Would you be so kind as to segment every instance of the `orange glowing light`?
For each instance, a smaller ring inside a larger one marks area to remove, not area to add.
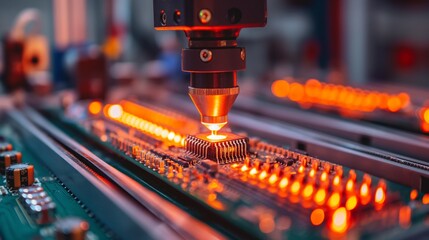
[[[322,205],[324,203],[326,196],[326,190],[324,189],[319,189],[315,195],[314,197],[314,201],[319,205]]]
[[[181,136],[176,134],[174,137],[174,142],[176,143],[180,143],[182,138]]]
[[[346,209],[347,208],[342,207],[340,208],[339,208],[333,213],[332,217],[332,221],[330,226],[332,231],[338,233],[343,233],[347,230],[348,224],[348,213]]]
[[[215,141],[218,140],[222,140],[227,138],[227,136],[226,135],[216,134],[217,135],[213,134],[211,134],[207,136],[207,139]]]
[[[423,122],[422,121],[420,127],[423,132],[429,133],[429,123]]]
[[[314,188],[311,184],[307,184],[305,188],[303,190],[302,194],[304,198],[310,198],[313,193],[314,189]]]
[[[379,204],[383,204],[386,198],[385,193],[385,191],[381,186],[377,188],[376,191],[374,199],[375,203]]]
[[[169,139],[167,140],[173,141],[174,137],[175,137],[175,133],[171,131],[170,133],[169,131],[167,138]]]
[[[272,83],[271,90],[274,96],[281,98],[287,97],[289,92],[289,83],[285,80],[277,80]]]
[[[212,123],[200,122],[213,133],[211,134],[213,135],[217,135],[217,132],[224,127],[227,123],[228,122],[218,123]]]
[[[302,85],[298,83],[292,83],[290,86],[290,92],[289,96],[290,100],[297,102],[298,102],[302,101],[305,96],[305,94],[304,89]]]
[[[424,194],[423,198],[422,199],[422,203],[426,205],[429,204],[429,194]]]
[[[269,179],[268,182],[272,185],[274,185],[277,181],[278,178],[276,174],[272,174]]]
[[[305,94],[310,97],[313,98],[318,96],[320,92],[321,86],[322,86],[320,82],[318,80],[314,79],[309,79],[305,84]]]
[[[367,197],[369,194],[369,187],[367,183],[363,183],[360,189],[360,196],[363,197]]]
[[[401,108],[401,101],[399,97],[395,96],[389,98],[387,104],[388,110],[392,112],[396,112],[400,110]]]
[[[337,176],[335,176],[333,180],[333,184],[334,186],[338,186],[340,182],[340,178],[337,174]]]
[[[92,115],[96,115],[100,113],[102,109],[102,107],[103,107],[101,102],[97,101],[92,101],[88,106],[88,110]]]
[[[423,120],[427,123],[429,123],[429,108],[425,109],[424,109],[422,114]]]
[[[398,94],[398,96],[401,101],[402,106],[405,107],[409,105],[410,103],[410,97],[407,93],[401,92],[403,93]]]
[[[267,176],[267,172],[266,171],[262,171],[259,176],[259,180],[261,180],[261,181],[265,179]]]
[[[346,189],[349,193],[350,192],[353,190],[354,186],[354,181],[351,179],[349,179],[346,184]]]
[[[249,174],[253,176],[257,174],[258,172],[259,171],[255,168],[252,168],[249,173]]]
[[[324,171],[321,175],[320,179],[322,180],[320,181],[324,181],[323,182],[327,180],[327,173],[325,172]]]
[[[309,174],[310,177],[314,177],[315,175],[315,171],[316,170],[312,169]]]
[[[282,189],[284,189],[288,186],[289,180],[285,177],[283,177],[279,183],[279,187]]]
[[[357,203],[357,198],[354,194],[353,196],[349,197],[346,202],[346,209],[350,211],[354,209],[355,207],[356,209]]]
[[[325,218],[325,214],[323,210],[319,208],[312,211],[310,218],[311,222],[314,226],[317,226],[322,224]]]
[[[243,172],[246,172],[248,169],[249,168],[245,165],[244,164],[241,168],[242,173]]]
[[[399,222],[402,228],[408,228],[410,225],[411,219],[411,215],[412,211],[410,207],[408,206],[403,206],[400,208],[399,215]]]
[[[300,103],[313,103],[342,108],[350,110],[366,112],[371,112],[378,108],[392,112],[396,112],[408,106],[410,102],[410,98],[408,94],[403,92],[398,94],[394,94],[380,93],[376,91],[371,91],[339,85],[322,83],[315,79],[310,79],[304,84],[283,79],[274,81],[271,87],[272,94],[279,98],[284,98],[288,97],[292,101]]]
[[[334,192],[328,200],[328,206],[333,209],[338,208],[340,204],[340,194],[338,192]]]
[[[107,113],[108,116],[114,119],[118,119],[122,117],[123,113],[123,109],[120,105],[117,104],[109,106]]]
[[[298,170],[299,173],[303,173],[304,169],[304,166],[301,165]]]
[[[300,190],[301,186],[300,182],[296,181],[294,181],[291,186],[291,189],[290,190],[292,194],[298,194],[299,190]]]
[[[416,199],[418,196],[418,191],[415,189],[413,189],[410,193],[410,200],[416,200]]]

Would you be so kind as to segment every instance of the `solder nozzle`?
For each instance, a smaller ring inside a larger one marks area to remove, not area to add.
[[[239,93],[239,87],[225,88],[197,88],[189,87],[189,94],[194,104],[199,112],[201,116],[201,123],[213,132],[219,131],[223,126],[227,124],[228,120],[228,114]]]

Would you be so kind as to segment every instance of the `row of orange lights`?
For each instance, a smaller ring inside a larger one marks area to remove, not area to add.
[[[112,105],[106,105],[104,108],[104,112],[105,116],[111,119],[119,122],[125,125],[132,127],[163,141],[178,146],[183,146],[185,139],[182,135],[151,122],[145,120],[141,118],[127,112],[123,110],[122,106],[118,104]],[[93,102],[88,107],[89,112],[92,114],[98,114],[96,110],[101,111],[102,107],[98,108],[98,104]]]
[[[325,220],[325,211],[331,212],[331,218],[329,226],[333,232],[342,233],[346,231],[349,225],[350,212],[356,208],[358,204],[365,205],[369,204],[373,200],[375,208],[380,210],[386,200],[386,185],[384,181],[380,181],[375,191],[371,192],[371,178],[365,174],[361,185],[357,189],[356,182],[356,174],[351,170],[349,176],[345,184],[345,189],[342,185],[341,172],[332,177],[324,170],[317,178],[316,171],[314,168],[306,172],[302,164],[298,169],[295,179],[292,180],[290,170],[285,170],[280,178],[280,166],[274,167],[274,171],[268,172],[268,165],[265,165],[260,168],[258,163],[252,166],[249,164],[233,164],[232,168],[242,173],[240,179],[256,185],[262,188],[266,188],[272,192],[277,192],[281,197],[285,197],[289,194],[295,202],[299,202],[298,196],[303,198],[302,204],[307,203],[306,208],[311,207],[307,202],[313,202],[317,208],[311,212],[310,220],[313,225],[321,225]],[[303,183],[304,175],[309,177],[306,183]],[[318,189],[315,183],[318,177],[320,182]],[[344,190],[346,197],[345,201],[341,200]],[[333,189],[330,195],[328,188],[330,185]]]
[[[407,107],[410,103],[410,96],[406,93],[392,94],[382,93],[375,91],[364,90],[347,86],[330,84],[323,83],[315,79],[310,79],[304,84],[283,79],[272,82],[271,89],[273,95],[279,98],[287,98],[292,101],[303,104],[318,104],[342,108],[343,109],[366,112],[371,112],[377,109],[393,112],[397,112]]]

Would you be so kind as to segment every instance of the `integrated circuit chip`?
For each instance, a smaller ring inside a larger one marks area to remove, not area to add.
[[[196,135],[188,135],[185,141],[185,146],[187,153],[195,156],[201,158],[209,159],[216,162],[220,164],[225,164],[243,161],[247,155],[249,139],[246,137],[241,136],[230,133],[218,133],[225,138],[220,139],[210,139],[209,137],[210,135],[206,133],[201,133]]]

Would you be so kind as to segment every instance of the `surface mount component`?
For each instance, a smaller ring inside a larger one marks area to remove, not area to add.
[[[266,25],[267,19],[267,0],[208,0],[202,1],[154,0],[154,22],[156,30],[183,30],[188,38],[188,48],[182,51],[182,70],[190,73],[189,95],[201,115],[201,122],[212,131],[219,131],[227,122],[227,115],[239,92],[237,81],[237,71],[245,69],[246,52],[244,48],[237,47],[237,38],[241,29],[248,27],[262,27]]]
[[[11,151],[13,148],[11,144],[6,142],[0,142],[0,153],[3,152],[7,151]]]
[[[25,164],[13,164],[6,169],[6,177],[7,185],[12,188],[19,188],[23,186],[29,186],[33,184],[34,182],[34,169],[33,165]]]
[[[185,146],[186,150],[189,154],[194,155],[201,158],[209,159],[216,162],[220,164],[224,164],[242,161],[246,158],[249,141],[248,137],[244,137],[230,133],[223,133],[216,135],[217,139],[212,139],[213,135],[212,135],[202,133],[197,135],[188,135],[185,141]]]
[[[21,163],[22,161],[22,156],[21,152],[15,151],[8,151],[0,153],[0,174],[4,174],[7,167],[8,167],[13,164]]]
[[[83,240],[86,238],[86,234],[89,228],[89,224],[85,221],[81,219],[74,217],[70,217],[58,220],[55,224],[55,233],[56,239],[61,240]]]

